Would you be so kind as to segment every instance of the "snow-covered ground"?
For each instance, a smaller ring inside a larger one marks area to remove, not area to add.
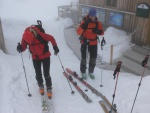
[[[68,67],[76,71],[80,75],[79,67],[80,63],[78,59],[66,44],[64,35],[63,30],[73,24],[69,18],[61,18],[57,21],[57,6],[70,4],[70,2],[76,2],[79,0],[61,0],[51,1],[47,0],[43,1],[37,0],[0,0],[0,11],[1,17],[4,36],[7,50],[9,54],[5,54],[0,49],[0,91],[1,89],[0,98],[0,113],[41,113],[41,101],[36,80],[35,79],[35,74],[30,55],[27,49],[23,54],[22,52],[26,73],[30,92],[32,95],[32,97],[27,97],[28,93],[26,81],[22,63],[21,56],[16,50],[17,43],[20,42],[23,33],[25,28],[33,24],[36,24],[36,19],[41,19],[43,23],[43,26],[46,32],[54,36],[58,44],[60,51],[59,56],[64,68]],[[67,81],[63,74],[63,70],[60,62],[58,56],[52,54],[51,58],[51,62],[50,73],[52,78],[53,88],[53,97],[54,109],[55,113],[103,113],[103,109],[101,107],[98,102],[101,98],[94,95],[91,91],[85,92],[92,100],[92,103],[87,103],[77,91],[72,85],[72,87],[75,92],[74,96],[71,94],[71,90]],[[134,74],[120,72],[118,82],[116,93],[115,101],[114,101],[117,105],[118,113],[130,113],[133,103],[141,77],[133,75]],[[114,58],[118,58],[122,54],[123,50],[130,48],[130,39],[125,32],[110,27],[106,31],[104,36],[106,41],[106,44],[104,48],[104,52],[103,56],[105,61],[109,62],[110,45],[115,45],[114,50]],[[107,97],[110,102],[112,102],[112,97],[114,90],[116,80],[113,79],[113,71],[103,70],[103,78],[102,82],[104,87],[100,87],[101,82],[101,69],[95,68],[94,72],[96,79],[92,80],[88,78],[87,82]],[[150,88],[149,86],[150,76],[148,76],[143,78],[141,86],[134,106],[133,113],[149,113],[150,109]],[[74,78],[74,79],[83,90],[87,89],[79,81]],[[53,53],[53,49],[50,43],[49,45],[51,53]],[[99,47],[99,55],[102,53]]]

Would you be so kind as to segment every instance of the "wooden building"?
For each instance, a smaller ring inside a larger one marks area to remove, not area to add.
[[[143,46],[147,45],[150,46],[150,18],[149,14],[150,10],[150,0],[79,0],[79,17],[84,16],[88,11],[91,7],[95,7],[98,13],[98,15],[97,15],[99,19],[103,24],[105,26],[111,26],[124,30],[129,33],[133,33],[132,36],[132,43],[137,44],[135,45]],[[142,6],[143,9],[143,3],[146,7],[147,11],[146,13],[144,12],[142,12],[142,15],[145,16],[145,14],[148,13],[148,16],[142,17],[137,14],[138,6]],[[115,20],[113,19],[116,18]]]

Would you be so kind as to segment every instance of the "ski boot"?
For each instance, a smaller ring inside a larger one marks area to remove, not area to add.
[[[91,79],[95,79],[95,78],[94,74],[89,72],[90,73],[88,73]]]
[[[82,77],[82,79],[87,79],[87,77],[86,73],[81,73]]]
[[[52,97],[52,87],[47,87],[47,95],[50,100]]]
[[[37,86],[39,86],[39,91],[41,95],[44,95],[44,85],[42,84]]]

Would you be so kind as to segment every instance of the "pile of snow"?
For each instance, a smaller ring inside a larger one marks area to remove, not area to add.
[[[104,36],[103,36],[106,42],[106,45],[103,46],[103,51],[99,51],[100,56],[104,57],[103,58],[103,61],[109,63],[110,63],[111,50],[111,46],[113,50],[113,59],[111,60],[116,60],[118,58],[127,50],[131,47],[130,42],[131,44],[131,37],[127,35],[127,33],[125,31],[116,29],[117,28],[110,27],[106,29]],[[102,37],[101,35],[100,40]],[[101,49],[100,47],[99,49]]]

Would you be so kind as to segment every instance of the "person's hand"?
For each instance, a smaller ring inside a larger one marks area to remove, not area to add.
[[[18,43],[17,48],[17,50],[19,53],[22,52],[22,47],[20,43]]]
[[[53,46],[55,56],[56,55],[59,53],[59,49],[58,46]]]
[[[88,18],[81,26],[82,29],[85,30],[88,28],[88,24],[93,21],[92,20],[91,18]]]
[[[97,28],[93,28],[92,31],[92,32],[97,34],[100,35],[103,33],[103,30],[98,30]]]

